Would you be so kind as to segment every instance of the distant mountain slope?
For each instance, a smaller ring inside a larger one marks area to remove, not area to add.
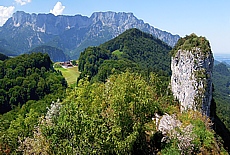
[[[9,58],[5,55],[1,53],[0,54],[0,60],[3,61],[7,59]],[[1,51],[1,50],[0,49],[0,51]]]
[[[91,17],[81,16],[83,15],[67,16],[55,16],[52,14],[30,14],[20,11],[18,11],[1,27],[0,32],[0,39],[4,39],[6,40],[5,44],[0,44],[0,48],[9,44],[17,54],[21,54],[26,52],[32,48],[44,44],[57,47],[61,49],[66,53],[70,55],[75,58],[79,56],[81,51],[82,51],[89,46],[96,46],[117,36],[122,33],[126,30],[132,28],[137,28],[145,32],[149,33],[165,42],[171,46],[175,45],[175,44],[180,37],[177,35],[173,35],[169,33],[155,28],[146,23],[141,20],[136,18],[133,13],[115,12],[96,12],[91,15]]]
[[[216,115],[220,118],[218,118],[215,120],[216,126],[215,125],[216,131],[222,137],[225,142],[225,145],[229,147],[227,148],[230,148],[230,105],[230,72],[226,65],[224,63],[220,63],[214,66],[213,75],[213,79],[214,89],[213,96],[215,100],[216,104]]]
[[[81,53],[79,60],[79,70],[82,72],[79,78],[88,77],[89,79],[94,78],[93,80],[100,81],[105,81],[108,77],[110,75],[117,72],[117,73],[125,71],[127,69],[140,72],[147,74],[150,72],[156,72],[157,74],[169,76],[171,72],[170,69],[170,56],[169,52],[171,49],[171,47],[161,41],[162,40],[157,39],[150,34],[148,34],[137,29],[133,28],[126,31],[120,35],[113,39],[103,44],[98,47],[88,47],[85,51]]]
[[[4,39],[0,39],[0,53],[1,53],[8,56],[14,56],[17,54],[14,52],[13,51],[12,49],[14,48],[10,46],[12,45],[9,45],[7,41]]]
[[[57,62],[61,62],[69,60],[70,58],[63,53],[63,51],[57,48],[49,46],[43,45],[41,46],[39,46],[31,50],[30,53],[34,53],[32,52],[38,53],[36,52],[46,53],[48,54],[52,61]]]
[[[216,60],[217,60],[222,63],[226,64],[226,66],[230,68],[230,54],[228,53],[215,53],[215,55],[214,55]]]

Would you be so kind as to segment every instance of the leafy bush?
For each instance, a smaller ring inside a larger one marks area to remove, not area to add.
[[[135,153],[144,154],[148,154],[151,152],[146,139],[146,123],[152,122],[152,117],[156,112],[163,113],[161,105],[168,106],[173,102],[172,97],[166,95],[166,90],[159,91],[162,83],[156,75],[152,74],[148,82],[141,76],[137,74],[127,72],[125,73],[111,76],[106,83],[95,83],[91,84],[86,81],[80,80],[77,89],[71,93],[64,102],[59,114],[58,117],[53,119],[53,125],[47,125],[43,126],[43,133],[50,143],[51,150],[56,154],[65,152],[65,154],[131,154]]]

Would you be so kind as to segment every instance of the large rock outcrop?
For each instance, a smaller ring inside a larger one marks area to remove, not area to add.
[[[190,35],[180,39],[175,47],[172,51],[173,57],[172,55],[171,68],[172,72],[171,81],[171,87],[174,97],[179,100],[181,107],[181,111],[189,109],[197,110],[201,111],[204,115],[210,116],[210,108],[212,97],[212,77],[213,63],[214,61],[212,52],[208,41],[203,37],[198,37],[194,34]]]

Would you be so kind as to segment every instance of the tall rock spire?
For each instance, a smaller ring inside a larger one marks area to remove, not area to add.
[[[172,55],[171,68],[172,72],[171,81],[171,87],[174,97],[179,100],[180,104],[181,112],[188,109],[192,109],[201,111],[204,115],[210,116],[210,109],[212,97],[212,76],[213,64],[214,60],[210,45],[208,40],[203,37],[198,37],[194,34],[190,35],[180,39],[172,51]]]

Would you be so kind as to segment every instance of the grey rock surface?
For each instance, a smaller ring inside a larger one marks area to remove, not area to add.
[[[162,132],[163,135],[165,135],[169,133],[171,131],[176,127],[180,127],[181,126],[181,122],[175,118],[175,116],[166,114],[161,117],[157,114],[155,116],[155,120],[157,128],[157,130]]]
[[[181,111],[189,109],[199,110],[203,113],[208,116],[210,115],[210,107],[212,96],[212,75],[213,65],[214,59],[211,51],[205,55],[203,53],[199,48],[195,48],[191,51],[187,50],[178,50],[175,56],[172,57],[171,66],[172,73],[171,80],[171,87],[174,97],[180,101],[181,107]]]

